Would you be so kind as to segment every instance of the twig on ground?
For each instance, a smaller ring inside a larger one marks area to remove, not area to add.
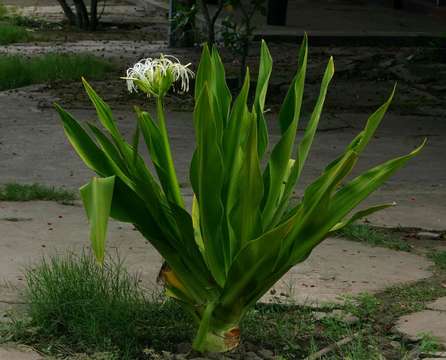
[[[2,300],[0,298],[0,303],[8,304],[13,305],[26,305],[30,303],[18,301],[14,301]]]
[[[303,360],[316,360],[321,358],[328,353],[332,352],[338,348],[347,344],[354,340],[357,336],[364,332],[364,330],[353,334],[353,335],[344,338],[324,348],[317,352],[310,355]]]

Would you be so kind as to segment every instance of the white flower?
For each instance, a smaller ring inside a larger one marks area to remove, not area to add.
[[[159,58],[151,58],[143,59],[127,70],[127,75],[123,79],[127,80],[127,85],[129,92],[140,90],[150,95],[159,96],[164,96],[167,92],[174,82],[180,82],[180,92],[187,92],[189,89],[189,80],[194,77],[193,71],[189,69],[190,63],[184,65],[174,56],[161,54]]]

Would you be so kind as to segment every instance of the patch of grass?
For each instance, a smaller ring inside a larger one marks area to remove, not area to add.
[[[361,319],[368,319],[372,318],[377,315],[380,310],[381,301],[373,295],[368,293],[362,293],[355,296],[346,296],[344,306],[345,310]]]
[[[436,266],[442,270],[446,270],[446,251],[437,251],[432,253],[428,256],[432,259]]]
[[[0,56],[0,90],[5,90],[38,83],[43,83],[58,80],[78,80],[83,76],[92,79],[101,79],[114,68],[111,63],[91,55],[84,55],[49,54],[28,59],[21,56],[12,56],[6,55]]]
[[[119,261],[109,260],[102,268],[91,255],[84,253],[79,256],[72,255],[46,260],[36,267],[27,270],[25,276],[27,287],[25,301],[29,303],[26,316],[31,320],[15,320],[9,331],[10,340],[31,344],[46,353],[55,354],[59,353],[63,354],[81,352],[91,354],[101,352],[116,354],[116,359],[134,359],[142,357],[142,352],[146,347],[161,350],[174,350],[177,343],[191,341],[192,329],[192,321],[175,302],[165,300],[161,296],[147,298],[140,286],[138,277],[129,275]]]
[[[29,185],[25,184],[10,183],[0,186],[0,201],[21,201],[44,200],[49,201],[70,202],[76,200],[76,194],[72,191],[61,188],[47,186],[39,184],[33,184]]]
[[[438,340],[429,333],[423,333],[419,335],[421,335],[421,339],[419,347],[421,352],[426,353],[430,353],[438,351],[440,347]]]
[[[0,3],[0,19],[4,18],[7,14],[8,12],[6,6],[2,3]]]
[[[378,229],[367,225],[361,224],[351,224],[338,231],[337,234],[338,235],[354,241],[366,243],[373,246],[380,246],[385,247],[396,250],[405,251],[410,251],[411,249],[410,245],[406,242],[396,237],[382,229]]]
[[[24,27],[8,24],[0,24],[0,45],[5,45],[13,43],[30,41],[31,37],[28,31]]]
[[[313,335],[316,330],[316,325],[311,308],[300,306],[273,304],[257,304],[255,308],[248,312],[241,324],[241,331],[245,342],[256,344],[258,346],[270,349],[287,358],[296,359],[303,358],[308,351],[308,347]]]
[[[446,296],[446,287],[445,289],[446,277],[443,275],[438,275],[429,279],[421,280],[417,282],[405,285],[395,286],[389,288],[378,295],[382,303],[379,310],[381,315],[380,321],[386,322],[390,322],[403,315],[414,312],[424,310],[427,303],[444,296]]]
[[[27,289],[24,300],[28,305],[25,320],[16,320],[4,330],[0,330],[0,338],[30,345],[47,354],[64,356],[75,353],[85,353],[92,359],[150,359],[163,358],[162,351],[175,352],[178,343],[190,342],[195,330],[191,317],[177,304],[160,296],[147,296],[136,276],[129,275],[118,261],[108,260],[102,269],[91,256],[83,253],[79,256],[70,255],[60,258],[53,258],[26,272]],[[318,316],[312,307],[297,305],[290,300],[285,303],[258,304],[246,315],[241,324],[243,347],[238,358],[243,359],[243,351],[250,351],[249,347],[269,349],[280,359],[301,359],[343,339],[352,338],[347,344],[334,347],[323,359],[346,359],[357,360],[378,359],[401,360],[415,346],[421,349],[432,349],[435,345],[434,340],[426,336],[417,344],[407,343],[391,331],[396,320],[402,315],[424,309],[426,303],[446,295],[445,274],[440,272],[430,279],[390,288],[376,295],[364,293],[354,297],[348,297],[344,304],[328,305],[319,309]],[[334,309],[358,317],[353,322],[339,313],[320,317],[321,312],[331,313]],[[392,343],[399,342],[396,348]]]

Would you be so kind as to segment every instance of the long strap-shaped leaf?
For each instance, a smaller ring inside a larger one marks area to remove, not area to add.
[[[292,152],[299,120],[302,101],[307,63],[308,48],[306,36],[304,37],[299,57],[300,68],[292,84],[279,114],[279,122],[282,133],[282,137],[273,149],[264,175],[266,187],[264,205],[262,213],[263,229],[265,230],[271,228],[271,224],[277,207],[282,189],[282,185],[285,181],[289,162]]]
[[[346,226],[355,222],[356,221],[361,219],[376,212],[383,210],[387,208],[395,206],[397,204],[394,202],[392,203],[377,205],[373,206],[363,210],[357,212],[352,216],[348,219],[340,222],[335,225],[335,226],[331,228],[329,235],[335,232],[340,230]]]
[[[357,155],[354,151],[348,151],[339,163],[335,166],[322,174],[319,178],[310,185],[305,192],[299,217],[299,224],[293,230],[286,241],[289,247],[285,252],[289,251],[288,264],[293,265],[300,256],[301,249],[305,247],[305,243],[310,242],[314,235],[320,233],[319,229],[324,219],[325,214],[329,211],[330,198],[334,190],[351,171],[356,163]],[[328,232],[327,230],[324,235]]]
[[[98,117],[103,126],[107,129],[117,143],[118,146],[124,140],[118,129],[111,110],[107,103],[98,95],[86,80],[82,78],[83,85],[92,103],[95,107]]]
[[[369,170],[357,177],[337,191],[331,201],[331,211],[333,226],[371,193],[374,191],[383,183],[395,172],[406,164],[409,160],[415,156],[421,151],[427,141],[425,139],[422,144],[407,155],[396,158],[386,162]]]
[[[261,160],[268,145],[268,130],[266,120],[264,114],[264,110],[266,95],[267,95],[268,85],[272,69],[272,58],[265,41],[262,39],[261,47],[260,62],[257,83],[253,108],[257,116],[258,136],[258,155]]]
[[[235,311],[241,311],[250,300],[254,289],[270,276],[273,271],[274,265],[281,248],[281,243],[286,236],[292,229],[295,224],[295,217],[282,224],[274,229],[249,242],[243,247],[235,258],[229,271],[227,280],[220,299],[222,306]]]
[[[234,208],[231,209],[230,217],[231,227],[234,232],[235,238],[237,242],[235,249],[237,251],[245,245],[248,241],[258,237],[261,230],[261,220],[260,205],[263,194],[263,184],[259,158],[258,158],[257,135],[257,120],[255,114],[250,114],[248,118],[250,125],[248,131],[248,137],[245,144],[242,149],[242,155],[239,172],[235,175],[238,180],[235,186],[237,187],[231,194],[232,200]]]
[[[240,249],[241,240],[238,232],[230,218],[234,219],[234,215],[231,215],[239,200],[240,190],[245,179],[241,177],[240,173],[243,163],[244,154],[242,149],[246,147],[246,133],[249,133],[250,121],[251,115],[246,104],[249,90],[249,69],[247,69],[245,76],[245,80],[241,91],[236,100],[232,109],[229,122],[223,137],[223,153],[225,172],[224,184],[222,194],[222,199],[224,204],[226,221],[227,235],[229,239],[229,249],[230,259],[232,259]]]
[[[81,125],[75,120],[73,116],[62,108],[57,103],[55,106],[63,123],[64,130],[67,137],[76,152],[88,167],[97,173],[102,176],[109,176],[113,174],[113,171],[109,163],[107,158],[104,154],[94,142]]]
[[[332,228],[337,224],[356,206],[381,185],[395,172],[403,166],[412,158],[420,152],[424,145],[424,143],[407,155],[394,159],[373,168],[356,178],[336,192],[330,199],[327,199],[328,205],[318,219],[308,231],[302,232],[300,229],[289,236],[295,237],[290,241],[297,241],[301,239],[301,243],[295,245],[293,253],[293,257],[290,264],[292,265],[304,260],[311,252],[314,247],[322,241]],[[339,163],[334,166],[338,167]]]
[[[214,82],[215,82],[213,90],[214,92],[214,97],[216,102],[219,115],[221,118],[223,129],[227,126],[229,116],[232,97],[231,93],[226,82],[224,66],[217,49],[214,45],[212,52],[212,59],[214,75]]]
[[[103,264],[105,252],[105,245],[107,233],[108,219],[109,219],[112,202],[115,176],[104,178],[98,178],[94,177],[91,182],[84,186],[80,190],[81,196],[90,224],[90,237],[92,248],[97,259],[101,263]]]
[[[303,137],[298,146],[297,153],[297,157],[290,170],[289,174],[286,178],[285,184],[282,196],[280,198],[280,203],[278,206],[272,222],[272,227],[279,223],[288,205],[289,199],[300,177],[317,129],[325,100],[328,88],[334,74],[334,67],[333,58],[330,59],[324,74],[318,99],[307,126]]]
[[[372,138],[383,119],[393,99],[396,88],[396,84],[387,101],[376,110],[368,119],[365,127],[352,141],[346,149],[344,153],[328,165],[327,168],[328,169],[336,164],[343,156],[348,150],[353,150],[360,155],[366,146]]]
[[[198,202],[202,235],[205,249],[206,260],[209,268],[219,286],[223,286],[226,276],[226,269],[229,259],[229,253],[228,244],[224,241],[222,232],[223,228],[224,211],[221,196],[224,178],[223,175],[224,171],[223,164],[222,153],[217,141],[218,136],[213,108],[211,104],[212,98],[206,83],[203,88],[202,92],[197,100],[194,112],[194,119],[196,130],[196,136],[197,148],[195,153],[191,170],[192,183]]]
[[[234,176],[231,168],[242,140],[242,135],[247,132],[243,132],[246,121],[244,121],[248,112],[247,101],[249,92],[250,78],[249,68],[247,68],[244,81],[242,88],[233,105],[230,116],[227,128],[225,130],[223,137],[223,152],[225,169],[228,169],[225,181],[226,182],[230,181]]]

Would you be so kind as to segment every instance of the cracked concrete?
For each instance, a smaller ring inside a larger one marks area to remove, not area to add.
[[[341,239],[328,239],[316,249],[307,261],[294,267],[274,288],[273,294],[265,296],[264,301],[293,299],[303,304],[315,304],[341,301],[340,296],[347,294],[357,294],[361,292],[376,292],[389,286],[419,280],[431,276],[431,262],[422,256],[370,246]],[[0,232],[2,236],[0,244],[0,268],[1,280],[9,285],[0,287],[0,302],[4,301],[3,307],[7,308],[19,299],[16,292],[24,287],[23,269],[39,261],[42,256],[64,254],[69,251],[76,253],[89,246],[88,227],[83,208],[79,205],[70,206],[49,202],[0,202]],[[141,275],[143,286],[152,290],[158,288],[155,282],[161,263],[161,257],[131,225],[112,221],[110,225],[107,248],[112,256],[116,250],[130,272],[137,272]],[[31,220],[10,222],[2,218],[23,217]]]
[[[428,136],[428,143],[422,153],[394,176],[381,188],[367,200],[365,204],[372,204],[396,201],[398,206],[369,217],[368,220],[373,224],[388,226],[416,227],[434,230],[446,230],[446,169],[444,163],[444,150],[446,146],[446,122],[441,121],[442,116],[422,117],[411,115],[399,115],[390,113],[386,117],[376,135],[362,156],[354,173],[378,164],[393,157],[407,153],[420,143],[426,135],[432,134],[436,136]],[[65,137],[60,123],[53,108],[39,108],[39,99],[47,97],[45,93],[33,99],[23,96],[23,92],[13,93],[4,91],[0,96],[0,167],[7,170],[0,172],[0,183],[15,181],[21,183],[41,183],[76,188],[88,181],[92,174],[75,154]],[[360,130],[368,115],[344,112],[336,115],[324,114],[319,127],[333,129],[317,134],[299,186],[296,192],[297,196],[301,195],[304,187],[318,176],[326,164],[333,160]],[[182,112],[168,112],[167,117],[176,168],[185,193],[190,194],[191,190],[188,184],[188,168],[194,147],[194,138],[191,114]],[[126,136],[130,137],[134,130],[135,116],[131,111],[119,109],[115,114],[120,127]],[[72,111],[80,120],[95,119],[94,110],[81,108]],[[268,117],[272,134],[271,139],[272,144],[278,140],[278,131],[274,113]],[[346,122],[350,127],[345,128]]]

